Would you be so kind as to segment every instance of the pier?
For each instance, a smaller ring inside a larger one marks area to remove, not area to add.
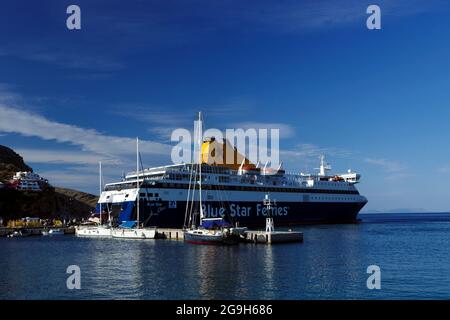
[[[29,235],[34,236],[38,236],[42,235],[42,231],[48,231],[54,229],[56,229],[63,230],[64,234],[75,234],[75,230],[74,227],[20,227],[12,228],[4,227],[0,227],[0,237],[5,237],[9,234],[13,233],[15,231],[25,231],[29,233]]]
[[[299,242],[303,242],[303,232],[285,231],[274,231],[270,232],[262,231],[246,231],[246,238],[247,242],[258,244],[273,244],[278,243]]]
[[[157,228],[156,234],[156,238],[159,239],[175,240],[182,241],[184,240],[184,232],[182,229],[162,228]]]
[[[266,226],[265,231],[245,231],[245,237],[247,241],[254,243],[273,244],[277,243],[298,242],[303,242],[303,233],[289,230],[287,231],[275,231],[273,218],[270,214],[266,219]],[[266,194],[264,200],[264,205],[268,213],[272,212],[272,202],[268,194]]]
[[[242,243],[267,244],[283,243],[294,242],[303,242],[303,232],[283,231],[274,231],[270,232],[254,230],[244,232],[246,237],[242,239]],[[156,239],[162,239],[180,241],[184,241],[184,233],[182,229],[162,228],[158,228],[156,232]]]

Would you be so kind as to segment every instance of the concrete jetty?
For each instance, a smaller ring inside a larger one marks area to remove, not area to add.
[[[162,228],[157,228],[156,233],[156,238],[158,239],[177,240],[183,241],[184,239],[184,232],[182,229]]]
[[[303,232],[285,231],[273,231],[269,232],[263,231],[246,231],[246,238],[247,242],[258,244],[273,244],[278,243],[299,242],[303,242]]]

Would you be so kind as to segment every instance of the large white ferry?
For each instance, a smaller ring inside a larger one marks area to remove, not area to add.
[[[262,167],[251,163],[247,160],[238,165],[223,165],[202,163],[202,188],[201,193],[204,218],[224,217],[241,226],[251,227],[264,226],[268,213],[262,201],[267,193],[273,201],[272,215],[278,226],[311,223],[347,223],[356,221],[357,215],[367,202],[366,198],[360,194],[355,186],[360,181],[360,174],[350,171],[344,174],[327,174],[331,169],[322,156],[318,174],[287,174],[281,167],[276,170]],[[97,208],[107,208],[113,220],[120,224],[127,221],[136,221],[139,215],[139,223],[144,226],[173,227],[179,228],[186,225],[185,217],[188,194],[193,177],[198,169],[198,164],[176,164],[150,168],[129,173],[119,182],[106,184],[104,190],[101,194]],[[217,142],[212,138],[203,142],[202,150]],[[193,201],[199,201],[197,196]]]

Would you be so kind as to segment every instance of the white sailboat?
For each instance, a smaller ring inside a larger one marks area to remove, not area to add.
[[[99,200],[99,225],[85,225],[77,226],[74,233],[78,236],[91,237],[111,237],[111,219],[109,209],[108,212],[108,220],[106,224],[102,224],[102,205]],[[103,163],[99,162],[99,191],[100,191],[99,195],[101,196],[103,190],[102,171],[102,164]]]
[[[146,228],[141,226],[140,218],[140,214],[139,201],[140,203],[139,194],[140,189],[139,174],[139,140],[140,139],[136,138],[136,217],[137,215],[136,221],[128,221],[117,228],[112,228],[111,234],[113,238],[134,239],[154,239],[156,236],[156,228]]]
[[[186,220],[188,223],[184,232],[184,238],[186,242],[193,244],[237,244],[239,241],[240,233],[242,228],[239,228],[238,233],[236,228],[232,228],[230,224],[226,222],[223,218],[205,218],[204,216],[202,200],[202,154],[201,150],[203,139],[201,111],[199,113],[198,127],[196,128],[198,136],[198,147],[199,157],[198,164],[195,175],[199,179],[194,179],[194,186],[192,192],[190,191],[191,183],[189,187],[186,211]],[[196,182],[198,185],[198,206],[199,212],[194,209],[195,187]],[[196,222],[196,218],[199,213],[199,225]],[[192,166],[191,178],[194,171],[194,166]]]

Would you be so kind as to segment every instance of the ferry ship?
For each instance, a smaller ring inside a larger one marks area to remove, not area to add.
[[[233,164],[219,164],[209,161],[206,151],[213,146],[217,147],[219,143],[213,137],[204,141],[201,148],[202,210],[205,218],[215,218],[224,217],[237,226],[256,227],[264,226],[268,213],[262,201],[268,193],[273,202],[271,214],[277,225],[285,225],[335,223],[351,223],[357,221],[357,216],[368,200],[358,192],[356,185],[360,180],[360,174],[350,171],[344,174],[327,174],[331,169],[322,155],[318,174],[288,174],[280,167],[274,170],[258,164],[253,164],[234,149],[237,161]],[[139,219],[139,223],[145,226],[180,228],[186,225],[187,200],[198,164],[183,163],[143,169],[128,173],[121,181],[106,184],[97,204],[97,210],[106,208],[114,221],[118,224]],[[192,201],[199,201],[198,194]],[[228,145],[226,140],[220,143]]]

